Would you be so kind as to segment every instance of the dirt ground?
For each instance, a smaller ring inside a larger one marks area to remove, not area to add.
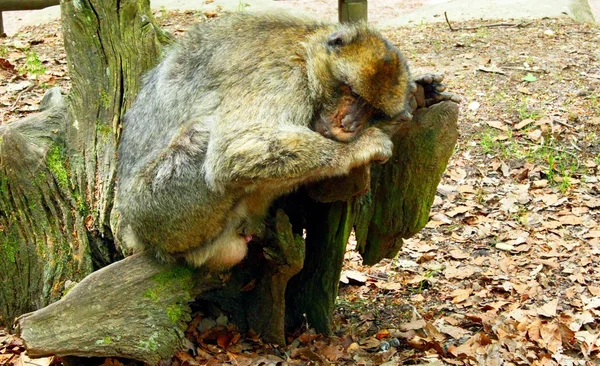
[[[324,19],[333,21],[337,20],[337,3],[326,0],[279,0],[270,2],[266,1],[258,3],[250,1],[242,2],[236,1],[230,6],[238,7],[238,3],[249,5],[245,8],[252,11],[284,8],[291,10],[296,10]],[[405,14],[428,3],[435,3],[437,0],[370,0],[369,5],[369,21],[374,23],[391,21],[400,15]],[[4,12],[4,24],[5,32],[9,35],[14,35],[21,27],[36,25],[50,21],[60,16],[59,6],[33,11],[20,11]],[[163,7],[170,10],[175,7],[181,10],[187,9],[198,10],[209,7],[211,2],[207,1],[174,1],[150,1],[154,8],[159,9]]]
[[[345,263],[347,283],[342,283],[335,318],[335,333],[330,337],[315,335],[309,330],[292,338],[287,347],[273,347],[250,335],[239,335],[232,324],[203,329],[198,325],[215,314],[198,313],[187,335],[194,346],[176,356],[173,365],[248,365],[259,364],[304,365],[599,365],[600,361],[600,53],[600,27],[576,23],[566,18],[516,21],[497,20],[460,22],[427,24],[386,30],[386,36],[403,51],[415,73],[437,71],[445,72],[448,90],[462,95],[458,145],[440,185],[427,227],[407,242],[398,256],[372,267],[363,266],[351,240]],[[16,37],[0,39],[0,123],[9,123],[35,112],[43,93],[51,86],[70,87],[59,25],[55,22],[43,27],[29,28]],[[179,36],[203,14],[195,12],[180,14],[158,11],[156,15],[168,30]],[[22,344],[12,336],[0,333],[0,363],[13,364],[24,359]],[[104,365],[120,365],[120,361],[108,359]]]

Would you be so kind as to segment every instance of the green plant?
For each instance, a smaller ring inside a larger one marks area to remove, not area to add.
[[[564,192],[572,185],[572,176],[581,169],[579,156],[566,150],[565,146],[559,145],[555,139],[551,137],[543,144],[532,149],[529,155],[530,160],[544,166],[544,172],[551,183],[557,184],[559,189]]]
[[[32,75],[36,77],[42,75],[46,72],[46,68],[42,64],[36,52],[32,50],[27,53],[24,65],[18,69],[19,73],[28,74]]]
[[[517,111],[520,119],[522,120],[527,119],[532,119],[536,120],[541,119],[542,115],[539,110],[529,107],[528,99],[524,97],[521,101],[521,104],[517,107]]]
[[[497,139],[497,135],[495,131],[490,129],[485,129],[481,134],[479,141],[479,143],[482,148],[483,153],[487,154],[494,153],[499,150],[499,144]]]
[[[7,55],[8,53],[8,48],[4,45],[0,45],[0,57],[3,57]]]

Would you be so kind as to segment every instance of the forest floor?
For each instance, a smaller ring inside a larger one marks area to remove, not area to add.
[[[576,23],[566,17],[558,19],[465,22],[452,24],[438,23],[386,30],[386,35],[403,51],[415,73],[436,71],[445,73],[449,91],[462,95],[459,142],[440,185],[428,225],[417,235],[407,241],[397,257],[371,267],[364,267],[351,239],[335,315],[334,336],[317,336],[309,330],[293,339],[287,347],[273,347],[248,334],[241,335],[221,317],[217,324],[199,313],[187,333],[193,342],[189,352],[179,352],[173,365],[337,364],[346,365],[600,365],[600,47],[600,27]],[[0,124],[5,124],[36,112],[45,90],[56,85],[68,92],[69,81],[59,22],[25,29],[13,37],[0,39]],[[0,364],[25,364],[26,360],[20,340],[0,331]],[[159,11],[156,15],[167,29],[178,35],[205,14]],[[39,365],[57,363],[56,359],[32,360]],[[119,360],[106,360],[105,365],[121,365]]]

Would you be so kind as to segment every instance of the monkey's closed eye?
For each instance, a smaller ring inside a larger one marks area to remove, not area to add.
[[[344,86],[345,88],[350,94],[353,98],[358,99],[362,97],[357,93],[355,91],[350,84],[346,83],[344,83]]]

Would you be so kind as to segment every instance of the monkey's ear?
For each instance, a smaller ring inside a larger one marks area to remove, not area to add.
[[[350,39],[348,32],[343,30],[338,30],[331,34],[328,38],[327,42],[328,46],[336,48],[341,47],[349,43],[349,39]]]

